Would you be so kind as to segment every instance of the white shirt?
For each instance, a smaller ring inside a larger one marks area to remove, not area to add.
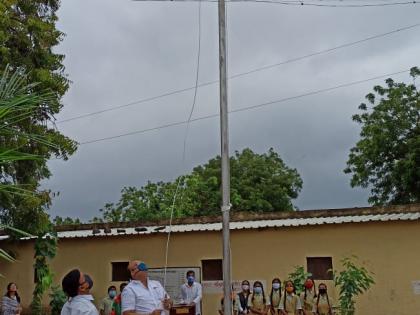
[[[132,280],[124,289],[121,295],[121,300],[122,312],[133,310],[137,312],[144,313],[150,313],[155,310],[158,309],[162,310],[161,314],[164,315],[165,314],[163,304],[162,302],[165,297],[169,298],[166,292],[160,283],[156,281],[148,279],[147,282],[147,289],[141,281],[136,280]]]
[[[61,315],[99,315],[98,311],[95,306],[92,302],[92,296],[90,295],[77,295],[65,303],[61,311]]]
[[[202,287],[200,283],[194,282],[192,286],[190,286],[186,283],[181,286],[181,288],[182,302],[185,303],[189,304],[193,302],[195,303],[195,305],[196,315],[201,314],[200,305],[200,304],[202,297]]]

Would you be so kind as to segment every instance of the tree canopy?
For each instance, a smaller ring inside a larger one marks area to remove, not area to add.
[[[195,167],[191,173],[180,177],[172,182],[159,182],[155,183],[149,182],[140,188],[132,187],[123,187],[120,200],[115,204],[109,203],[101,210],[102,218],[93,218],[92,222],[105,221],[110,222],[152,220],[169,218],[173,203],[174,205],[174,217],[178,217],[209,215],[216,215],[220,213],[221,194],[220,190],[221,182],[220,156],[209,160],[206,164]],[[249,149],[245,149],[241,152],[237,152],[230,158],[231,168],[231,202],[233,211],[273,212],[278,211],[292,211],[296,208],[292,205],[292,199],[296,199],[302,187],[302,181],[296,169],[288,168],[278,154],[272,149],[263,154],[258,154]],[[178,192],[174,202],[174,195],[178,186]]]
[[[391,79],[386,79],[386,86],[375,86],[372,93],[366,95],[367,103],[362,103],[358,108],[363,112],[353,116],[353,120],[362,125],[359,142],[350,151],[347,167],[344,171],[352,174],[351,186],[371,187],[369,202],[375,205],[392,204],[402,204],[420,202],[420,94],[415,84],[415,80],[420,74],[420,70],[414,66],[410,72],[413,82],[412,84],[398,83]]]
[[[70,217],[63,218],[59,216],[57,216],[53,219],[53,223],[55,226],[66,225],[77,225],[82,224],[82,223],[79,218],[76,218],[74,219]]]
[[[24,187],[28,191],[32,191],[36,197],[31,198],[5,190],[0,191],[1,221],[35,234],[44,230],[49,221],[45,211],[51,201],[51,193],[47,191],[39,191],[39,182],[51,176],[46,162],[52,157],[62,159],[66,159],[76,151],[76,143],[59,132],[53,123],[55,114],[59,113],[62,106],[60,102],[61,98],[68,89],[69,81],[64,73],[64,67],[62,63],[64,56],[53,52],[53,48],[62,40],[63,35],[55,26],[57,19],[56,12],[59,6],[59,0],[30,0],[6,0],[0,2],[0,72],[8,67],[11,71],[20,71],[26,73],[22,78],[26,85],[26,90],[13,90],[14,94],[4,94],[2,101],[18,100],[29,94],[46,96],[34,103],[28,114],[7,122],[8,128],[21,131],[17,133],[2,134],[0,138],[0,147],[5,150],[12,149],[37,158],[12,160],[2,165],[3,180]]]

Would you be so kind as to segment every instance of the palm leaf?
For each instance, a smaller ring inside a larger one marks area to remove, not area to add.
[[[0,228],[4,230],[9,230],[13,231],[18,234],[25,237],[33,237],[35,236],[31,234],[21,230],[8,225],[6,225],[0,224]]]
[[[36,160],[41,159],[41,157],[37,155],[21,152],[12,149],[6,150],[0,148],[0,163],[16,161],[23,160]]]
[[[11,256],[4,250],[0,248],[0,259],[3,259],[9,262],[13,262],[16,260]]]

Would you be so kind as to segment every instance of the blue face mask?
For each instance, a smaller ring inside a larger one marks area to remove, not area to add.
[[[109,293],[108,292],[110,298],[115,298],[115,297],[117,293],[115,290],[110,290]]]
[[[255,294],[261,294],[262,292],[262,288],[260,287],[254,287],[254,290],[253,290]]]
[[[147,265],[143,262],[139,263],[137,267],[139,271],[148,271],[148,269]]]
[[[188,276],[187,279],[188,284],[193,284],[195,279],[194,276]]]

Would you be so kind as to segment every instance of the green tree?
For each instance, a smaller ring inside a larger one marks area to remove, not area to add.
[[[56,12],[59,6],[59,0],[1,0],[0,5],[0,69],[5,69],[7,64],[13,72],[23,68],[26,74],[24,80],[27,85],[27,90],[18,90],[20,94],[10,95],[16,100],[30,93],[47,96],[39,100],[31,110],[30,115],[25,115],[10,121],[8,127],[21,132],[17,134],[5,134],[0,139],[0,147],[19,149],[19,153],[34,158],[16,159],[3,165],[3,179],[33,192],[32,199],[28,195],[12,194],[8,191],[0,191],[1,217],[9,224],[35,234],[39,234],[48,224],[48,216],[45,212],[51,201],[50,191],[39,191],[39,182],[51,175],[47,165],[48,159],[52,157],[66,159],[76,150],[76,143],[63,135],[50,122],[54,122],[54,117],[61,109],[60,99],[68,89],[69,81],[64,73],[64,67],[62,63],[64,56],[53,52],[53,48],[62,40],[63,35],[55,26],[57,19]]]
[[[174,218],[191,216],[216,215],[220,213],[220,205],[221,195],[220,191],[221,181],[220,156],[210,160],[206,164],[195,167],[191,173],[177,178],[174,182],[159,182],[155,183],[149,182],[141,188],[129,187],[123,188],[121,198],[117,204],[109,203],[100,211],[104,221],[112,222],[165,219],[170,217],[172,205],[174,205]],[[233,211],[271,212],[276,211],[294,211],[292,199],[297,198],[298,194],[302,187],[302,181],[296,169],[288,168],[278,154],[272,149],[263,154],[256,154],[249,149],[245,149],[241,152],[237,152],[230,158],[231,168],[231,202]],[[95,218],[94,222],[99,222],[100,218]],[[174,202],[174,196],[178,188],[178,191]]]
[[[74,219],[69,217],[63,218],[59,216],[57,216],[53,219],[53,223],[55,226],[66,225],[77,225],[82,224],[82,223],[79,218]]]
[[[53,280],[54,275],[49,266],[49,261],[53,259],[56,255],[57,243],[58,239],[56,234],[51,232],[42,237],[38,237],[35,243],[34,250],[35,248],[35,261],[34,265],[35,275],[35,287],[33,293],[33,298],[31,304],[31,311],[33,315],[39,315],[43,314],[42,307],[42,301],[44,293],[50,288]]]
[[[334,272],[334,282],[336,286],[339,286],[340,290],[339,300],[340,306],[340,315],[354,315],[355,311],[356,297],[364,293],[375,283],[371,272],[362,266],[358,266],[354,261],[357,257],[354,256],[353,259],[347,257],[341,260],[343,266],[343,270],[339,272]]]
[[[415,84],[415,80],[420,74],[420,70],[416,67],[411,69],[410,73],[413,79],[413,84],[397,83],[390,79],[386,79],[386,86],[374,86],[374,92],[365,96],[369,104],[363,103],[358,108],[363,112],[353,116],[353,120],[362,125],[361,134],[361,139],[357,142],[356,146],[351,149],[345,173],[352,173],[351,186],[371,187],[371,195],[368,200],[372,204],[378,205],[389,204],[402,204],[420,202],[420,94]]]
[[[9,224],[7,228],[12,232],[18,232],[17,236],[21,235],[21,231],[10,226],[22,228],[37,236],[35,243],[35,258],[36,284],[34,292],[34,297],[31,307],[33,314],[41,314],[41,302],[43,294],[50,285],[52,280],[52,275],[48,263],[55,255],[56,237],[47,233],[53,229],[44,210],[49,197],[49,192],[38,192],[38,185],[35,181],[30,183],[24,181],[17,175],[16,162],[36,162],[45,160],[45,155],[37,151],[26,150],[35,143],[42,143],[43,147],[59,152],[61,143],[55,144],[56,137],[49,137],[49,133],[39,133],[36,127],[40,122],[33,121],[32,117],[36,116],[42,106],[54,100],[54,95],[50,92],[35,92],[36,84],[27,84],[28,80],[24,71],[18,69],[13,72],[7,67],[0,77],[0,193],[2,197],[0,211],[1,228],[5,222]],[[34,133],[29,129],[22,128],[20,122],[29,120],[34,124]],[[0,250],[0,257],[13,262],[13,257],[4,251]],[[20,199],[19,204],[13,202]]]

